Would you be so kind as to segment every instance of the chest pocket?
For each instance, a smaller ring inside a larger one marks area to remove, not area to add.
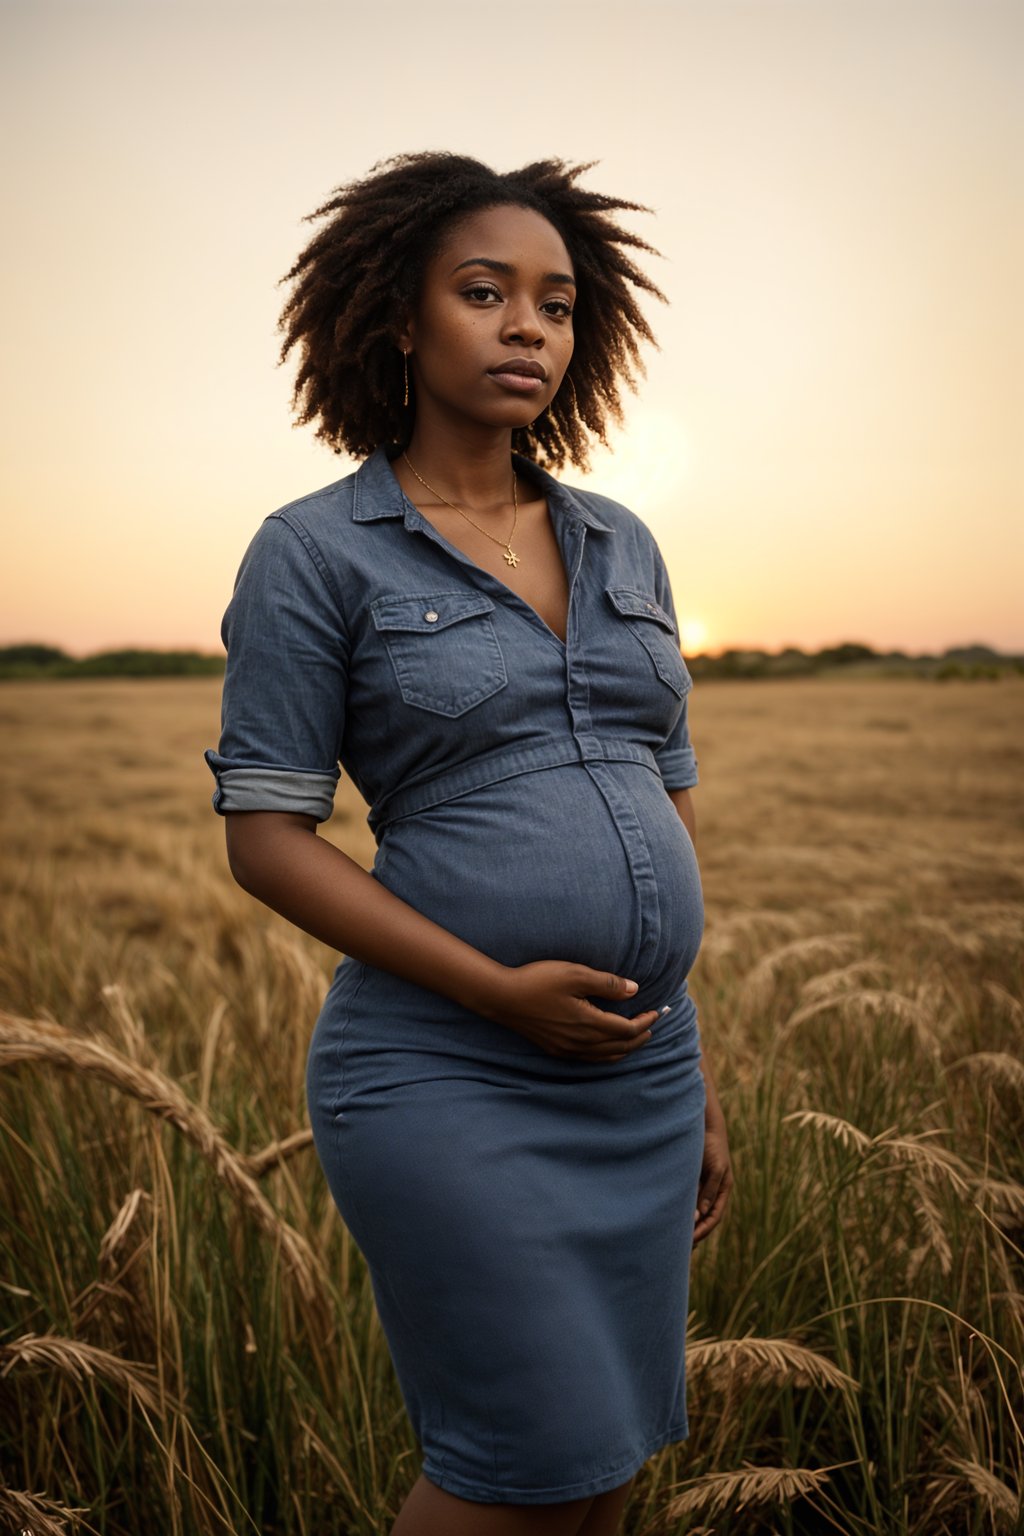
[[[680,653],[676,630],[670,614],[652,597],[633,589],[621,588],[608,588],[607,595],[614,609],[628,629],[648,654],[659,677],[680,698],[684,698],[692,686],[692,679]]]
[[[374,624],[386,647],[403,699],[409,704],[444,716],[459,717],[507,685],[508,678],[493,619],[494,603],[483,593],[451,591],[416,595],[381,596],[370,605]]]

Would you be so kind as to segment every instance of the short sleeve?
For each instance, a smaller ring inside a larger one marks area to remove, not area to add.
[[[203,755],[218,783],[211,803],[218,813],[259,810],[300,812],[324,821],[331,815],[338,779],[348,677],[349,641],[341,611],[320,552],[306,534],[276,513],[265,519],[245,552],[220,630],[227,653],[222,699],[221,732],[217,750],[207,749]]]
[[[682,709],[672,730],[664,743],[654,754],[666,788],[672,790],[694,787],[698,783],[697,760],[690,738],[688,719],[689,690],[682,703]],[[668,572],[660,552],[655,545],[656,564],[655,596],[660,604],[670,614],[678,636],[679,628]]]

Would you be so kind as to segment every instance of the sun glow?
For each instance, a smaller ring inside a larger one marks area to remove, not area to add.
[[[708,631],[706,625],[697,618],[681,620],[680,630],[681,646],[685,656],[707,651]]]
[[[580,477],[581,483],[626,505],[654,526],[660,513],[663,517],[677,515],[678,504],[692,470],[692,453],[685,429],[676,413],[647,404],[630,417],[628,427],[613,430],[610,434],[610,446],[595,445],[592,454],[592,468],[589,476]]]

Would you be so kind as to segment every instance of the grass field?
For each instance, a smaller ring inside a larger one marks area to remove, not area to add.
[[[688,1370],[692,1438],[657,1455],[637,1478],[626,1536],[819,1532],[976,1536],[1024,1529],[1024,1147],[1024,677],[994,682],[823,679],[697,684],[690,711],[702,782],[695,794],[708,929],[691,982],[730,1128],[737,1185],[726,1222],[694,1255]],[[0,688],[3,843],[0,1014],[0,1528],[163,1536],[252,1531],[294,1536],[385,1532],[419,1465],[360,1256],[333,1207],[303,1127],[305,1046],[337,957],[250,899],[230,880],[202,748],[217,744],[219,679],[12,683]],[[344,784],[326,835],[368,866],[374,851],[361,800]]]

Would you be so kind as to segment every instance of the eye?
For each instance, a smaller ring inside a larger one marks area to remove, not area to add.
[[[552,300],[547,303],[562,306],[557,312],[563,318],[567,318],[571,316],[573,311],[571,306],[566,300]]]
[[[482,294],[485,295],[496,295],[500,300],[501,296],[499,291],[491,285],[485,284],[478,284],[464,291],[468,297]]]

